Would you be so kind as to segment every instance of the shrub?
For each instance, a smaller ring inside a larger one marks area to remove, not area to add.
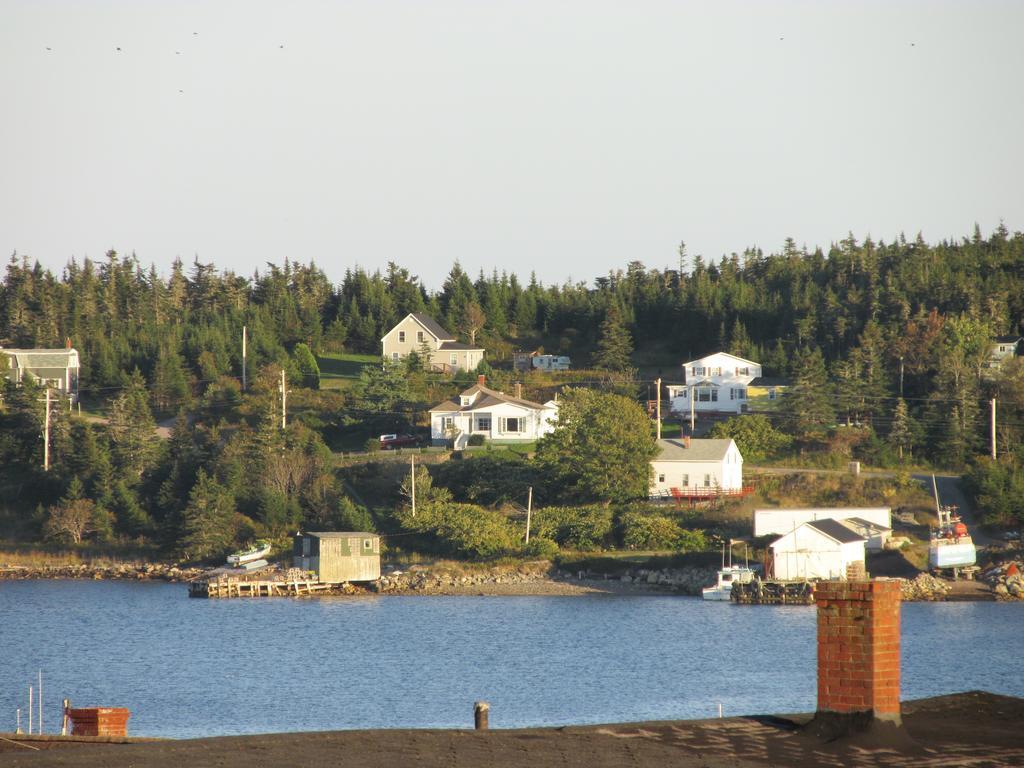
[[[404,509],[398,513],[399,522],[405,531],[423,534],[442,553],[458,557],[481,558],[490,558],[519,550],[519,536],[503,514],[473,505],[444,502],[432,502],[417,506],[417,516],[413,517],[410,509]]]
[[[621,517],[622,539],[623,545],[632,549],[656,550],[673,548],[682,531],[679,525],[673,520],[663,515],[646,515],[634,512],[628,512]]]
[[[480,434],[473,434],[468,437],[467,444],[469,446],[483,446],[485,441],[484,435]]]
[[[555,558],[559,552],[559,548],[556,542],[546,538],[540,537],[532,537],[529,543],[524,545],[522,552],[523,556],[540,558],[549,560]]]
[[[381,450],[381,447],[379,438],[373,438],[371,437],[365,442],[364,447],[365,451],[372,453]]]
[[[581,507],[548,507],[536,510],[534,514],[535,532],[541,537],[554,540],[560,547],[581,550],[591,550],[598,549],[605,544],[612,530],[612,511],[606,506],[583,506]]]

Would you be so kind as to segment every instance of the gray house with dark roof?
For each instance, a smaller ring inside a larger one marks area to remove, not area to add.
[[[8,378],[16,384],[20,384],[28,378],[41,386],[52,387],[77,402],[79,387],[79,374],[80,366],[78,352],[70,346],[64,349],[26,349],[0,348],[0,352],[8,358]]]
[[[460,343],[431,317],[423,313],[410,313],[382,338],[382,356],[389,361],[397,361],[412,352],[430,357],[424,363],[431,369],[453,373],[459,370],[474,370],[484,357],[484,348]]]

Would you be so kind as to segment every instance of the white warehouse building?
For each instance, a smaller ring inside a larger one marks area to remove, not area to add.
[[[803,523],[771,544],[769,548],[770,554],[769,573],[771,577],[781,580],[820,579],[846,579],[848,565],[859,562],[863,566],[865,559],[865,539],[839,520],[823,519]]]

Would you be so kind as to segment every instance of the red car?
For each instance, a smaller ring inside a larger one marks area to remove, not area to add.
[[[404,434],[384,434],[379,437],[381,448],[385,450],[407,447],[416,447],[419,443],[418,439],[414,435]]]

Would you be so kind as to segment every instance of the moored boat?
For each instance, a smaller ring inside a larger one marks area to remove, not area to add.
[[[241,550],[232,554],[227,557],[227,564],[232,565],[239,566],[252,561],[265,558],[271,551],[271,544],[266,541],[258,541],[255,545],[245,550]]]

